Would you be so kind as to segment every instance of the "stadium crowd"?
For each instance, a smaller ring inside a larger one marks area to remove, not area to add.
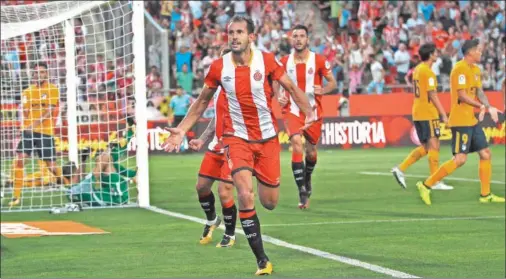
[[[205,70],[212,60],[217,58],[217,51],[226,41],[226,22],[235,14],[247,14],[255,21],[257,37],[256,47],[265,51],[274,52],[278,58],[290,52],[289,36],[291,27],[300,23],[307,25],[312,32],[311,49],[328,57],[339,85],[336,93],[355,94],[410,91],[411,71],[420,60],[417,52],[420,45],[427,42],[434,42],[439,49],[440,59],[433,66],[442,90],[448,91],[448,80],[452,65],[462,58],[461,47],[465,39],[476,37],[486,44],[482,62],[484,89],[499,90],[505,75],[505,13],[504,1],[319,1],[314,0],[313,5],[319,8],[319,14],[309,11],[304,18],[296,17],[297,1],[145,1],[146,9],[161,26],[169,30],[171,35],[170,45],[172,77],[171,83],[181,87],[189,94],[197,94],[202,86]],[[327,33],[322,34],[313,28],[318,19],[328,23]],[[149,66],[159,66],[159,61],[149,60]]]
[[[449,91],[449,75],[453,65],[462,57],[461,48],[464,40],[474,37],[479,38],[485,45],[481,66],[484,90],[499,90],[505,78],[505,40],[506,28],[505,3],[501,1],[321,1],[313,0],[309,9],[300,2],[294,1],[145,1],[145,7],[158,24],[169,31],[170,77],[171,96],[177,91],[196,96],[201,90],[206,70],[212,61],[218,57],[219,49],[227,43],[226,22],[235,14],[247,14],[255,21],[257,38],[255,48],[275,53],[278,58],[291,52],[290,41],[290,29],[297,24],[309,26],[312,51],[327,56],[338,84],[337,94],[380,94],[388,92],[411,92],[411,72],[420,60],[417,53],[420,45],[427,42],[435,42],[441,58],[431,67],[439,79],[440,90]],[[62,28],[55,28],[37,32],[35,40],[31,33],[2,43],[2,92],[20,92],[19,88],[4,88],[10,84],[25,86],[28,79],[21,78],[26,62],[41,59],[48,63],[53,84],[59,84],[61,91],[65,93],[65,58]],[[76,58],[80,100],[85,101],[90,95],[101,98],[126,100],[132,93],[133,73],[132,65],[128,65],[122,57],[106,57],[95,53],[90,61],[85,45],[86,26],[77,18],[76,23]],[[162,117],[170,115],[179,104],[163,91],[164,86],[161,71],[160,50],[153,45],[146,48],[148,53],[146,82],[149,97],[158,95],[164,100],[155,104],[150,113]],[[6,4],[25,4],[38,1],[18,1],[5,1]],[[303,13],[297,11],[298,7],[306,9]],[[185,96],[181,102],[189,103]]]

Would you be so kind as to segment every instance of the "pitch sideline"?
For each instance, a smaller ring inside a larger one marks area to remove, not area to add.
[[[312,248],[289,243],[279,239],[274,238],[262,233],[262,237],[265,242],[278,246],[295,250],[305,253],[339,262],[369,270],[374,272],[383,274],[398,278],[420,278],[420,277],[395,270],[376,265],[350,258],[333,254]],[[158,213],[176,218],[182,219],[202,224],[207,222],[203,219],[179,213],[170,211],[153,206],[149,207],[145,207],[145,209]],[[244,236],[244,231],[239,230],[235,232]],[[225,229],[222,224],[219,229]]]

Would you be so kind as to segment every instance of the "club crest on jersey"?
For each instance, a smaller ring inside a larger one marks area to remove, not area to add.
[[[260,81],[262,78],[263,77],[261,73],[259,73],[261,72],[257,70],[253,76],[254,80],[256,81]]]
[[[311,75],[314,73],[312,66],[310,69],[309,67],[308,74]]]
[[[47,94],[42,94],[41,98],[42,100],[46,100],[47,98]]]
[[[330,69],[330,65],[329,61],[325,61],[325,67],[326,69]]]

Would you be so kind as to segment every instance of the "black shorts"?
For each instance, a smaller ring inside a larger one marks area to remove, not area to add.
[[[40,159],[48,161],[54,161],[56,158],[56,153],[55,144],[53,136],[25,130],[22,134],[22,137],[17,147],[17,152],[26,154],[31,155],[33,151],[37,154]]]
[[[173,127],[177,127],[181,122],[184,118],[186,116],[180,116],[174,115],[172,126]]]
[[[488,143],[485,134],[480,126],[477,124],[471,127],[451,127],[452,135],[452,152],[454,155],[460,153],[468,153],[477,152],[488,147]]]
[[[439,119],[434,119],[436,120],[418,121],[414,121],[414,125],[420,142],[423,143],[427,143],[429,139],[434,137],[439,138],[440,136],[440,123]]]

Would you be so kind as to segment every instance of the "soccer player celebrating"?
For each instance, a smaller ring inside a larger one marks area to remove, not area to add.
[[[452,173],[466,162],[468,152],[477,152],[480,158],[479,167],[479,175],[481,183],[481,195],[479,199],[480,203],[499,202],[504,203],[505,199],[492,194],[490,189],[491,171],[491,152],[488,146],[487,139],[474,114],[474,108],[480,108],[479,121],[482,121],[485,113],[488,110],[494,122],[498,122],[498,110],[490,105],[487,98],[482,89],[480,68],[475,64],[481,60],[482,48],[478,40],[466,40],[462,47],[464,58],[460,61],[456,63],[451,72],[450,78],[451,94],[451,109],[448,122],[452,132],[452,150],[454,157],[445,163],[435,172],[423,182],[418,182],[417,187],[424,204],[431,205],[430,193],[436,182],[441,180]]]
[[[234,245],[235,241],[235,228],[237,217],[237,209],[234,202],[232,178],[229,166],[224,154],[224,147],[222,143],[223,127],[223,114],[226,108],[225,99],[224,95],[221,91],[221,87],[218,88],[214,95],[215,116],[210,122],[208,126],[199,139],[194,139],[190,141],[189,146],[194,150],[200,150],[205,142],[214,134],[212,142],[208,145],[208,150],[205,154],[200,167],[196,188],[200,204],[206,215],[207,221],[200,241],[201,245],[211,243],[213,230],[220,225],[221,221],[215,210],[215,198],[211,189],[214,181],[219,181],[218,191],[220,200],[222,205],[222,211],[225,227],[225,232],[221,242],[215,247],[230,247]],[[230,51],[230,49],[224,49],[221,54],[221,57]]]
[[[309,198],[312,192],[312,186],[311,179],[317,160],[317,151],[316,147],[321,135],[321,129],[323,122],[322,118],[323,108],[321,102],[322,94],[327,94],[336,88],[336,82],[330,69],[330,64],[324,57],[309,50],[309,40],[307,27],[303,25],[297,25],[292,29],[291,40],[292,46],[295,51],[280,59],[287,73],[293,82],[303,91],[307,94],[311,105],[314,109],[314,113],[317,119],[312,125],[305,130],[301,130],[304,125],[305,115],[294,102],[293,99],[282,92],[279,91],[276,83],[274,88],[278,95],[278,101],[283,107],[283,114],[286,128],[290,138],[292,149],[292,169],[295,181],[299,191],[299,208],[303,209],[309,207]],[[303,161],[303,150],[302,135],[305,139],[305,164]],[[322,89],[323,76],[327,80],[328,84]]]
[[[276,60],[273,54],[252,49],[251,45],[255,38],[253,21],[243,16],[233,16],[228,26],[228,41],[231,52],[213,62],[205,79],[205,86],[198,98],[191,107],[185,119],[175,128],[168,128],[171,134],[163,144],[166,151],[178,150],[185,134],[197,121],[207,107],[218,86],[222,87],[227,105],[223,117],[224,126],[223,137],[225,152],[232,173],[233,183],[237,190],[239,205],[239,215],[244,232],[257,261],[258,269],[256,275],[272,274],[273,267],[264,251],[259,221],[254,205],[254,195],[251,175],[256,175],[259,199],[266,209],[271,210],[275,208],[279,199],[280,159],[280,146],[277,135],[277,125],[272,109],[272,92],[270,81],[278,81],[291,95],[296,103],[306,115],[306,127],[314,121],[314,114],[305,93],[296,86],[285,73],[281,63]]]
[[[33,84],[27,88],[22,93],[23,121],[21,138],[17,147],[16,157],[13,161],[13,181],[14,187],[13,198],[8,206],[14,206],[20,204],[21,198],[21,193],[24,182],[24,159],[31,156],[34,151],[40,159],[39,163],[42,172],[47,172],[46,168],[49,167],[51,172],[55,173],[58,180],[61,180],[61,168],[57,166],[55,160],[56,152],[54,138],[55,113],[59,105],[59,91],[56,85],[49,83],[48,70],[46,63],[39,62],[34,65],[32,76]]]
[[[446,125],[448,121],[446,113],[437,96],[437,80],[435,75],[431,69],[432,64],[438,59],[435,44],[429,43],[421,46],[419,50],[419,54],[422,61],[414,70],[413,75],[413,82],[415,98],[413,103],[412,112],[412,116],[418,137],[422,145],[414,149],[404,160],[399,166],[393,168],[392,172],[395,178],[402,188],[407,188],[404,176],[406,169],[413,164],[426,155],[428,156],[430,174],[434,174],[437,171],[439,163],[439,152],[440,144],[439,140],[440,132],[439,123],[441,118]],[[432,189],[449,190],[453,189],[453,187],[446,185],[442,182],[438,182]]]

